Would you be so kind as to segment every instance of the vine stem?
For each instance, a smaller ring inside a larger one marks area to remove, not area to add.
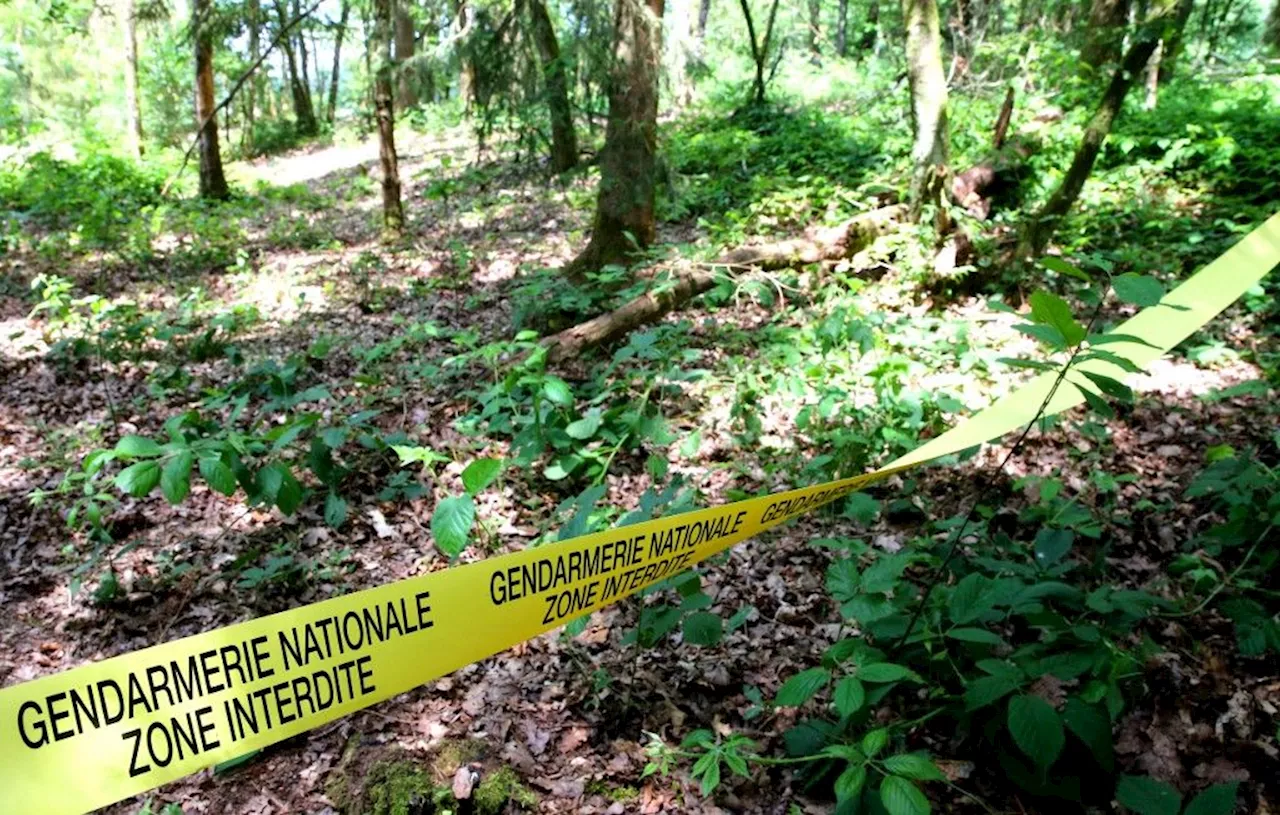
[[[891,649],[892,654],[899,652],[910,636],[922,614],[932,591],[941,580],[947,568],[959,550],[960,544],[976,511],[981,493],[979,492],[971,499],[963,521],[952,537],[946,553],[942,561],[933,571],[928,580],[905,629]],[[1085,342],[1101,313],[1105,299],[1105,289],[1085,328],[1085,337],[1073,347],[1071,354],[1058,372],[1050,389],[1031,420],[1023,429],[998,466],[998,471],[1003,471],[1014,456],[1019,450],[1041,418],[1084,347]]]

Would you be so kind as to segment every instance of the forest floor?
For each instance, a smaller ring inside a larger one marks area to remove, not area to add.
[[[399,463],[375,456],[352,490],[347,522],[334,530],[310,504],[291,517],[195,485],[182,505],[124,497],[111,516],[116,541],[136,544],[109,563],[118,584],[103,592],[101,567],[72,595],[72,571],[85,556],[55,500],[33,507],[31,492],[54,489],[84,454],[130,432],[157,436],[164,421],[240,373],[227,359],[181,360],[159,339],[124,359],[60,359],[49,353],[50,327],[16,286],[0,298],[0,579],[0,682],[8,685],[197,632],[448,566],[432,545],[427,523],[436,499],[454,489],[468,455],[509,455],[510,435],[460,432],[457,421],[477,412],[474,385],[496,379],[475,350],[510,338],[518,324],[555,328],[564,305],[552,272],[582,244],[593,186],[584,176],[557,183],[524,161],[471,163],[475,146],[458,130],[402,142],[408,239],[393,248],[377,243],[376,155],[370,144],[311,148],[233,168],[243,189],[262,179],[217,271],[177,259],[199,249],[200,229],[176,236],[167,259],[141,268],[90,252],[74,263],[28,251],[1,260],[11,281],[56,271],[86,291],[131,300],[148,314],[191,317],[202,330],[218,315],[241,314],[218,333],[250,362],[303,356],[299,387],[324,389],[319,411],[377,410],[372,426],[450,455],[443,467],[394,482]],[[644,601],[629,601],[595,615],[577,637],[554,632],[282,744],[231,770],[202,772],[106,811],[124,814],[175,802],[184,813],[344,812],[373,767],[404,757],[447,786],[460,765],[475,761],[489,777],[511,767],[528,810],[551,813],[695,812],[822,813],[833,811],[828,792],[804,789],[785,767],[760,768],[711,799],[700,795],[686,768],[644,778],[646,732],[676,743],[694,727],[746,733],[776,755],[796,710],[751,715],[748,686],[770,698],[787,676],[814,664],[842,630],[821,580],[832,553],[814,539],[858,539],[884,551],[935,545],[946,536],[920,519],[955,517],[972,501],[1014,510],[1032,501],[1022,476],[1053,477],[1115,519],[1106,560],[1129,586],[1169,591],[1162,564],[1212,519],[1183,495],[1213,447],[1260,448],[1273,443],[1276,406],[1256,394],[1206,398],[1264,374],[1233,349],[1275,353],[1275,337],[1226,318],[1189,343],[1201,353],[1161,361],[1133,382],[1140,401],[1113,420],[1072,416],[1032,438],[999,474],[1001,448],[885,482],[870,493],[879,511],[857,518],[826,512],[745,543],[702,572],[703,588],[726,615],[751,606],[746,623],[714,647],[691,649],[670,636],[650,650],[620,644]],[[994,360],[1035,351],[1032,343],[982,297],[933,298],[905,288],[893,267],[872,260],[867,282],[847,282],[858,270],[833,269],[697,301],[651,331],[667,358],[646,363],[672,386],[662,406],[669,442],[621,452],[611,463],[593,525],[607,525],[657,483],[649,456],[660,455],[699,505],[799,485],[819,476],[807,463],[841,451],[833,440],[798,428],[798,400],[786,396],[789,372],[829,355],[795,344],[814,318],[812,289],[835,287],[843,305],[829,314],[860,314],[877,338],[863,355],[830,358],[836,390],[824,390],[825,373],[805,375],[805,399],[836,398],[872,429],[894,417],[905,436],[859,442],[876,452],[839,464],[848,470],[883,461],[1005,393],[1021,378]],[[1228,624],[1210,616],[1164,622],[1155,632],[1167,650],[1150,669],[1148,701],[1123,713],[1115,745],[1120,765],[1188,788],[1210,781],[1250,781],[1252,812],[1277,811],[1276,750],[1268,726],[1280,707],[1280,679],[1274,659],[1242,666]],[[461,557],[465,562],[535,544],[556,530],[573,480],[548,480],[529,468],[481,496],[479,515],[485,531]],[[938,812],[1036,812],[944,731],[921,724],[908,734],[912,746],[929,749],[953,781],[985,804],[943,787],[931,792]],[[690,220],[665,224],[663,240],[709,253],[718,247]],[[563,365],[559,375],[588,391],[602,361]],[[1134,476],[1105,504],[1092,484],[1096,472]],[[610,374],[621,394],[634,373],[624,367]],[[887,705],[875,717],[889,723],[899,714]],[[947,395],[923,406],[914,394]],[[681,383],[671,370],[701,373]]]

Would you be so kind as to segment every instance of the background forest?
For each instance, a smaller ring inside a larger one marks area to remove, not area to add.
[[[1087,407],[1037,422],[1018,438],[890,478],[610,608],[372,708],[110,808],[111,813],[889,813],[1272,814],[1280,805],[1280,470],[1280,311],[1269,279],[1163,359],[1126,381],[1075,371],[1082,359],[1116,361],[1105,334],[1269,218],[1280,199],[1280,5],[1248,0],[92,0],[0,0],[0,653],[0,682],[9,685],[149,645],[405,577],[683,510],[864,472],[910,450],[1044,370],[1085,395]]]

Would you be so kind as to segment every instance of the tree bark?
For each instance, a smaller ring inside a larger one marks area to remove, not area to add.
[[[542,63],[545,93],[551,121],[551,170],[556,173],[562,173],[576,166],[578,159],[578,147],[568,92],[567,76],[553,24],[547,10],[544,0],[529,0],[528,7],[533,37]]]
[[[841,57],[847,56],[847,31],[848,9],[848,0],[839,0],[838,7],[836,35],[834,44],[837,54]]]
[[[763,41],[758,40],[755,27],[748,0],[739,0],[748,31],[751,53],[755,66],[755,72],[753,84],[753,100],[755,104],[762,104],[765,99],[766,82],[764,74],[764,69],[767,62],[777,11],[781,0],[773,0],[770,10]]]
[[[1158,90],[1164,42],[1160,39],[1151,55],[1145,69],[1145,77],[1144,81],[1146,93],[1143,105],[1144,109],[1149,111],[1156,109],[1158,102]]]
[[[229,197],[229,190],[222,167],[215,110],[213,64],[213,41],[207,23],[212,7],[212,0],[195,0],[192,5],[195,60],[195,115],[198,131],[199,173],[199,194],[201,198],[224,199]]]
[[[330,82],[329,95],[326,114],[327,121],[331,125],[335,122],[337,102],[340,84],[341,50],[348,23],[350,11],[350,0],[343,0],[340,13],[340,17],[335,34],[334,52],[331,73],[329,78]]]
[[[868,8],[867,15],[859,45],[860,49],[863,53],[874,51],[877,43],[879,28],[879,0],[871,0]]]
[[[418,104],[416,84],[413,80],[413,72],[406,68],[407,62],[413,58],[415,50],[415,40],[414,21],[409,9],[409,0],[395,0],[394,21],[394,54],[397,77],[395,105],[400,110],[406,110]]]
[[[292,35],[283,40],[280,46],[284,54],[294,109],[297,132],[303,136],[314,136],[319,132],[311,97],[306,85],[300,77],[294,47]],[[281,27],[288,23],[288,13],[282,0],[274,0]]]
[[[468,38],[471,26],[471,16],[475,13],[466,0],[455,0],[455,36],[458,42],[460,68],[458,93],[465,107],[469,108],[473,97],[475,84],[475,64],[469,52]]]
[[[310,101],[312,97],[311,90],[312,86],[309,65],[310,61],[307,47],[305,31],[299,28],[296,32],[297,50],[302,84]],[[293,0],[293,14],[296,18],[301,13],[300,0]],[[314,102],[310,103],[314,111]]]
[[[140,158],[144,151],[144,135],[139,102],[138,55],[135,0],[122,0],[120,11],[125,51],[125,91],[126,127],[131,153],[136,158]]]
[[[1163,45],[1159,71],[1158,81],[1166,83],[1174,76],[1177,64],[1182,53],[1184,45],[1184,32],[1194,4],[1192,0],[1179,0],[1176,11],[1176,17],[1166,37]]]
[[[696,32],[698,43],[700,50],[704,42],[708,23],[711,4],[711,0],[700,0],[699,13]]]
[[[384,226],[383,233],[384,239],[395,240],[403,234],[404,218],[401,200],[401,192],[394,136],[394,108],[393,104],[391,35],[392,19],[391,0],[374,0],[374,17],[373,46],[377,51],[377,63],[374,75],[374,99],[379,138],[379,155],[382,173],[382,187]]]
[[[255,107],[257,100],[257,90],[260,84],[259,77],[255,75],[249,81],[245,96],[245,113],[241,141],[241,155],[252,156],[254,151],[254,139]],[[255,63],[260,55],[259,25],[260,21],[260,0],[248,0],[247,8],[250,60]]]
[[[655,197],[658,96],[663,0],[617,0],[615,11],[613,57],[608,89],[609,109],[605,141],[600,157],[601,172],[591,239],[586,247],[568,268],[574,277],[609,264],[626,262],[635,248],[647,248],[655,238]]]
[[[1129,8],[1129,0],[1091,0],[1085,43],[1081,51],[1081,64],[1094,68],[1100,67],[1118,58],[1122,46]]]
[[[890,206],[866,213],[838,226],[815,230],[804,238],[757,246],[742,247],[728,252],[710,264],[676,272],[674,281],[637,297],[614,311],[570,328],[544,340],[548,350],[548,359],[553,362],[574,357],[593,346],[615,340],[635,329],[655,321],[694,297],[713,288],[719,279],[716,269],[752,267],[767,271],[850,258],[900,222],[905,214],[903,206]]]
[[[808,14],[809,18],[808,33],[808,45],[811,56],[811,61],[815,64],[820,64],[821,51],[820,46],[821,22],[821,0],[808,0]]]
[[[913,168],[909,196],[912,220],[918,220],[926,204],[935,205],[939,220],[938,232],[945,231],[945,208],[941,205],[947,184],[949,155],[948,92],[943,71],[937,0],[903,0],[903,11],[907,32],[906,46],[914,138],[912,153]]]
[[[1074,204],[1091,172],[1095,162],[1130,89],[1150,59],[1159,42],[1158,35],[1151,34],[1140,38],[1131,46],[1122,63],[1114,73],[1100,104],[1087,126],[1069,169],[1060,184],[1043,206],[1029,221],[1019,248],[1019,254],[1024,257],[1035,257],[1043,252],[1062,218]]]

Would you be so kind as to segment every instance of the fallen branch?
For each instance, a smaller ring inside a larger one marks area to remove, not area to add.
[[[616,310],[570,328],[544,340],[550,362],[574,357],[591,347],[617,339],[635,329],[659,319],[691,299],[713,288],[725,268],[751,268],[769,271],[849,258],[866,247],[904,219],[906,210],[902,205],[894,205],[868,212],[835,227],[816,229],[803,238],[734,249],[712,262],[678,271],[673,280],[633,299]]]

